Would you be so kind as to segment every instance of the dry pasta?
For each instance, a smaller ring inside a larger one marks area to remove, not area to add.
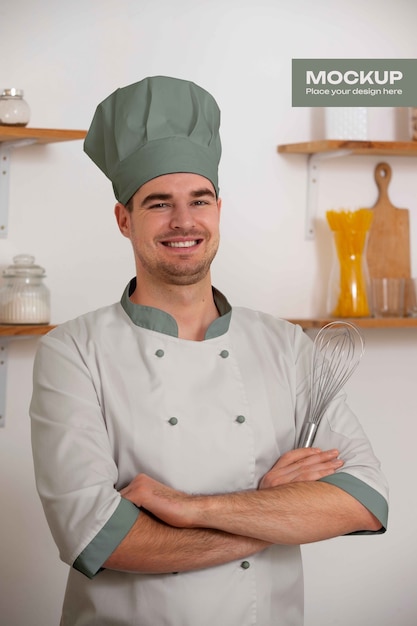
[[[327,221],[332,231],[340,269],[340,276],[338,296],[336,306],[332,313],[333,317],[365,317],[370,315],[368,302],[366,278],[363,269],[363,256],[366,252],[365,247],[367,234],[371,225],[373,214],[372,209],[360,209],[356,211],[328,211],[326,215]]]

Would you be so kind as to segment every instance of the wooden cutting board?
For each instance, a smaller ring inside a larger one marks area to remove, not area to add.
[[[375,169],[375,179],[379,192],[379,196],[376,203],[372,208],[374,213],[369,235],[367,251],[367,258],[370,278],[377,278],[386,277],[393,278],[401,277],[409,278],[411,273],[409,219],[409,210],[397,208],[391,204],[388,194],[388,188],[392,174],[390,165],[386,163],[379,163]]]

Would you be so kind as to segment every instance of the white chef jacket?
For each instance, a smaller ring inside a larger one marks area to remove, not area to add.
[[[303,622],[303,585],[300,547],[276,545],[246,559],[187,573],[146,575],[104,570],[102,565],[131,528],[141,511],[118,493],[137,475],[143,472],[178,490],[203,494],[256,489],[260,480],[283,453],[295,447],[307,411],[311,341],[299,327],[261,312],[231,307],[222,294],[212,290],[221,316],[212,323],[203,342],[179,339],[175,320],[163,311],[133,304],[128,297],[136,289],[133,278],[119,302],[64,323],[41,339],[35,360],[33,396],[30,409],[36,482],[46,516],[63,561],[71,565],[61,621],[64,626],[214,626],[300,626]],[[320,426],[315,444],[324,449],[338,448],[345,464],[342,470],[324,479],[352,494],[377,516],[385,530],[387,521],[387,487],[378,462],[363,431],[341,394],[332,404]]]

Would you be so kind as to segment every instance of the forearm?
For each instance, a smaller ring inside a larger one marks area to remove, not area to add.
[[[185,528],[211,528],[238,535],[255,538],[275,544],[299,544],[313,542],[361,530],[378,530],[381,524],[363,505],[349,494],[335,486],[320,481],[291,483],[269,488],[217,495],[191,496],[171,489],[144,475],[137,477],[137,495],[142,505],[158,517],[173,526]]]
[[[268,489],[215,496],[206,496],[195,500],[193,507],[191,526],[217,528],[230,533],[243,534],[277,544],[300,544],[318,541],[362,530],[378,530],[381,526],[377,519],[359,502],[349,494],[335,486],[320,482],[301,482]]]
[[[243,536],[230,534],[216,529],[186,529],[172,527],[151,517],[145,512],[141,512],[136,522],[128,534],[104,564],[104,568],[130,572],[157,574],[195,570],[218,565],[249,556],[262,550],[269,545],[267,542]]]

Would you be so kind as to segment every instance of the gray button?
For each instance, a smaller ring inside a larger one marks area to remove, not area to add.
[[[236,417],[236,421],[241,424],[245,422],[246,419],[245,416],[241,415],[239,415]]]
[[[220,356],[223,358],[227,358],[229,356],[229,352],[227,350],[223,350],[220,352]]]
[[[241,564],[241,568],[244,569],[248,569],[250,567],[250,563],[247,561],[243,561]]]
[[[156,356],[159,357],[163,357],[164,355],[164,350],[160,349],[158,349],[155,353]]]
[[[179,420],[175,417],[172,417],[168,420],[171,425],[177,425],[178,421]]]

